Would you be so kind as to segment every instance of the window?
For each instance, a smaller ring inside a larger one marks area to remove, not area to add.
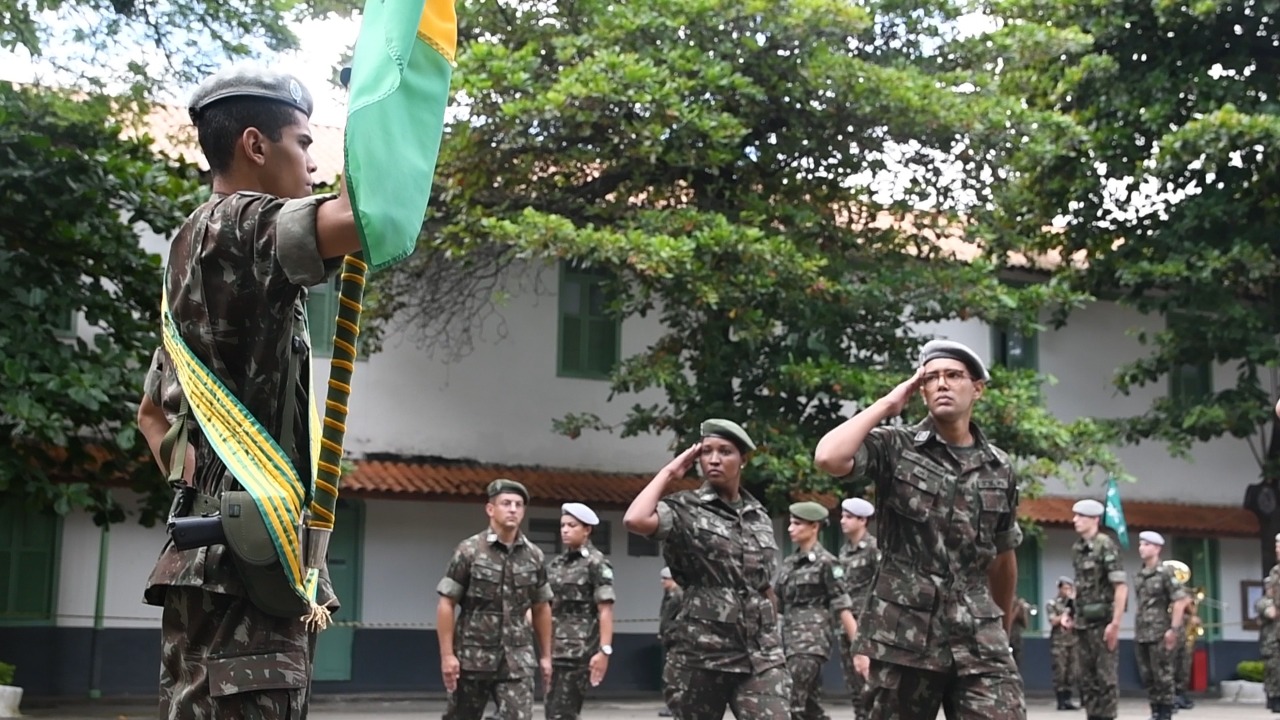
[[[560,538],[559,533],[559,518],[531,518],[529,522],[529,527],[525,534],[527,539],[541,549],[546,555],[554,555],[559,553]]]
[[[525,536],[548,555],[557,555],[564,551],[560,533],[560,518],[532,518],[529,522],[529,529]],[[607,521],[601,520],[591,533],[590,540],[595,547],[603,554],[607,556],[611,554],[611,524]]]
[[[1180,365],[1170,372],[1170,398],[1179,405],[1185,405],[1196,404],[1205,400],[1212,394],[1212,376],[1211,369],[1208,363]]]
[[[609,309],[610,299],[608,285],[612,279],[610,275],[597,271],[578,269],[566,264],[561,266],[559,296],[559,322],[557,370],[559,376],[595,379],[607,379],[619,360],[620,350],[620,319]]]
[[[1035,614],[1031,614],[1027,619],[1027,632],[1039,632],[1043,626],[1041,615],[1041,573],[1040,560],[1041,556],[1040,537],[1027,535],[1016,551],[1018,574],[1016,589],[1017,596],[1027,601]]]
[[[631,557],[657,557],[661,555],[661,544],[657,541],[649,537],[645,537],[631,533],[627,533],[628,541],[627,554]]]
[[[53,514],[28,512],[16,502],[0,503],[0,623],[27,622],[51,622],[54,618],[55,579],[57,571],[59,519]]]
[[[993,343],[992,355],[993,363],[1010,369],[1023,369],[1038,371],[1038,334],[1034,332],[1024,333],[1018,330],[995,328],[992,335]]]
[[[1216,539],[1198,538],[1174,538],[1172,558],[1185,562],[1191,570],[1188,590],[1194,598],[1196,593],[1202,590],[1206,598],[1222,598],[1218,572],[1219,562],[1218,543]],[[1200,602],[1198,608],[1198,615],[1205,631],[1204,640],[1218,640],[1222,638],[1221,619],[1221,608],[1214,603]]]

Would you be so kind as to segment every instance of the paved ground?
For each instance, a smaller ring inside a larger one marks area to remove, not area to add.
[[[313,705],[310,717],[315,720],[358,720],[388,716],[415,716],[440,717],[445,703],[436,700],[392,701],[374,701],[368,700],[346,701],[322,700]],[[26,717],[56,720],[127,720],[155,717],[153,709],[141,704],[104,703],[100,704],[77,703],[58,707],[40,707],[22,710]],[[1181,711],[1176,716],[1177,720],[1228,720],[1274,717],[1260,705],[1240,705],[1213,700],[1201,700],[1194,709]],[[586,720],[657,720],[658,702],[630,701],[599,701],[589,703],[583,714]],[[1085,720],[1083,711],[1059,712],[1049,699],[1031,699],[1029,703],[1028,720]],[[1118,720],[1146,720],[1150,713],[1146,702],[1134,699],[1123,699]],[[826,705],[834,720],[852,720],[852,712],[845,705],[832,702]],[[543,718],[540,704],[535,710],[535,720]]]

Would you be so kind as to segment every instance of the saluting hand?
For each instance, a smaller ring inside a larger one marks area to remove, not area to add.
[[[900,415],[904,410],[921,385],[923,376],[923,368],[919,368],[908,380],[901,383],[883,397],[882,401],[887,404],[890,417]]]
[[[694,444],[668,463],[664,468],[670,479],[677,479],[685,476],[696,462],[700,452],[701,442]]]
[[[601,652],[597,652],[591,659],[589,664],[590,670],[590,683],[592,687],[598,686],[602,682],[607,670],[609,657]]]

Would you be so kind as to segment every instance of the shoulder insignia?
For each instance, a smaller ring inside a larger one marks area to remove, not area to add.
[[[838,565],[832,567],[833,576],[838,579],[844,577],[844,571],[842,567]]]
[[[919,443],[926,441],[929,437],[931,433],[927,430],[920,430],[914,437],[914,442]]]

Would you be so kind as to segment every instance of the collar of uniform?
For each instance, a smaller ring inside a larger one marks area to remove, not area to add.
[[[977,423],[970,420],[970,430],[974,437],[975,444],[983,454],[985,463],[1005,464],[1005,460],[1001,455],[995,452]],[[913,427],[913,446],[920,447],[933,440],[945,445],[945,441],[936,435],[934,423],[932,417],[928,416]]]
[[[816,546],[808,551],[801,551],[799,547],[798,547],[793,551],[797,558],[797,562],[814,562],[817,558],[817,546]]]
[[[590,554],[592,546],[591,541],[587,540],[581,547],[575,550],[565,549],[561,555],[567,559],[573,559],[577,557],[587,558]]]
[[[709,503],[718,502],[727,507],[732,507],[730,504],[722,500],[709,481],[704,480],[702,484],[697,491],[699,500],[704,503]],[[763,509],[763,505],[756,500],[746,489],[740,486],[740,496],[742,500],[741,512],[744,514],[749,511]]]
[[[496,532],[491,529],[487,529],[485,532],[485,538],[487,543],[491,544],[502,544]],[[525,540],[523,533],[518,532],[515,540],[511,543],[510,547],[515,547],[519,545],[524,544]]]

